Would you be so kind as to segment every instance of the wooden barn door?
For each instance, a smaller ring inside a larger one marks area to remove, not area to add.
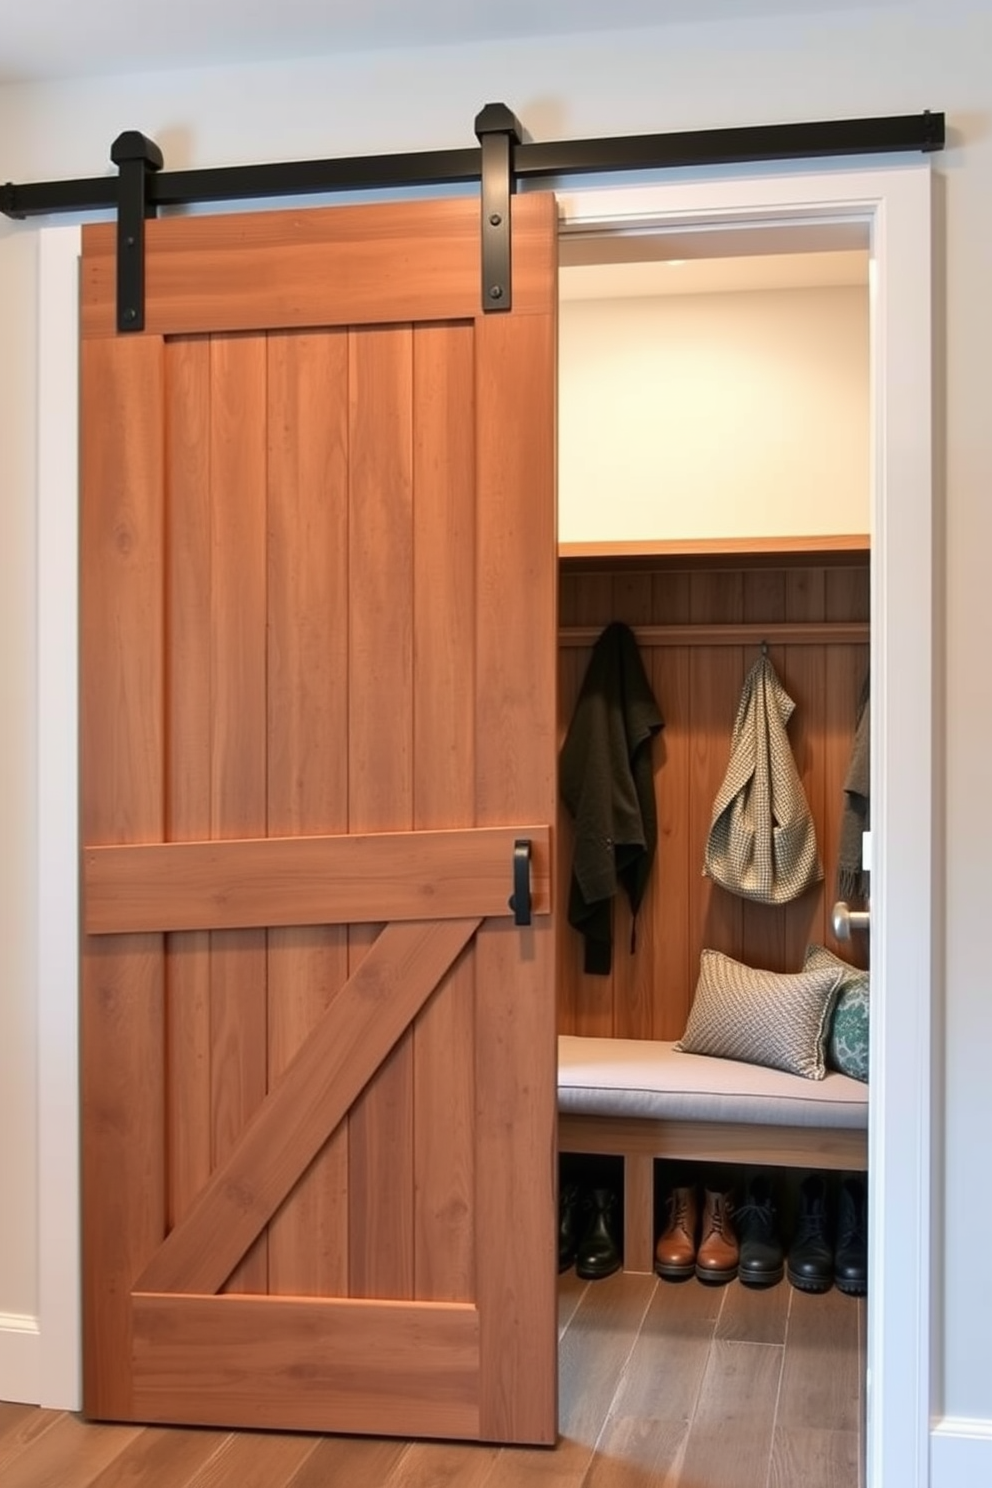
[[[84,231],[82,581],[84,1411],[96,1418],[550,1443],[556,1436],[555,993],[549,838],[555,807],[556,534],[554,513],[556,214],[552,197],[530,195],[515,202],[513,311],[481,315],[478,205],[466,199],[149,222],[146,331],[114,334],[114,228]],[[532,842],[533,923],[518,928],[509,908],[517,839]]]

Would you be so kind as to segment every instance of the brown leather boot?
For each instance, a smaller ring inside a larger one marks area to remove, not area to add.
[[[676,1187],[668,1200],[669,1221],[666,1228],[657,1240],[655,1256],[655,1272],[663,1278],[673,1280],[687,1279],[694,1274],[696,1255],[696,1239],[698,1216],[698,1203],[695,1189],[691,1187]]]
[[[705,1194],[700,1243],[696,1254],[695,1275],[702,1281],[721,1284],[733,1280],[738,1273],[739,1245],[731,1220],[733,1205],[731,1194],[706,1189]]]

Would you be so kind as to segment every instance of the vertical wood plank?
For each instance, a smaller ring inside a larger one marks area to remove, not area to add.
[[[348,824],[348,586],[348,482],[347,478],[348,356],[347,333],[271,335],[268,344],[268,693],[267,828],[275,836],[346,832]],[[277,1295],[345,1296],[348,1289],[347,1120],[315,1160],[269,1226],[269,1290]],[[282,1073],[348,976],[347,930],[341,926],[271,929],[268,938],[268,1066],[270,1083]]]
[[[556,931],[558,1029],[560,1033],[579,1034],[581,1010],[580,986],[581,968],[581,939],[568,921],[568,907],[574,848],[574,829],[572,819],[559,793],[556,806],[556,822],[554,895]],[[563,646],[558,649],[558,722],[557,745],[559,753],[574,709],[582,676],[589,657],[588,649]]]
[[[721,1488],[766,1488],[775,1415],[776,1388],[781,1375],[783,1349],[777,1346],[716,1340],[712,1345],[681,1469],[684,1484],[720,1483]]]
[[[145,337],[82,344],[81,682],[81,836],[84,844],[156,839],[164,832],[163,753],[164,448],[162,342]],[[126,1418],[130,1409],[130,1287],[163,1235],[166,1223],[164,1089],[164,968],[161,936],[137,936],[82,941],[81,1051],[84,1398],[86,1411],[96,1416]]]
[[[608,976],[588,976],[584,970],[584,940],[580,933],[567,924],[563,933],[568,982],[574,988],[575,1032],[586,1037],[612,1036],[614,1032],[614,977],[612,969]],[[613,574],[591,572],[582,576],[582,583],[574,598],[574,623],[604,628],[613,619],[614,593]],[[572,717],[591,657],[592,647],[577,649],[573,661],[575,686],[567,710],[563,711],[563,739]],[[567,819],[567,871],[570,880],[574,843],[573,824]]]
[[[414,334],[414,827],[424,829],[471,825],[475,817],[475,524],[474,349],[471,326],[417,328]],[[475,972],[470,955],[454,966],[417,1020],[414,1029],[415,1296],[427,1300],[468,1300],[474,1296],[474,1114]]]
[[[211,767],[210,762],[211,647],[209,643],[212,578],[210,451],[211,370],[209,337],[172,341],[166,346],[167,470],[166,536],[168,559],[166,674],[168,742],[167,835],[174,840],[194,840],[210,836]],[[206,931],[168,935],[166,968],[168,1173],[168,1223],[170,1230],[185,1214],[211,1172],[210,939]]]
[[[264,836],[266,819],[266,349],[264,336],[215,337],[211,345],[210,453],[212,542],[211,633],[212,654],[211,837]],[[226,1156],[267,1089],[267,1028],[264,930],[212,932],[210,1017],[212,1157],[214,1166]],[[267,1246],[263,1235],[227,1282],[227,1291],[264,1292],[267,1288]]]
[[[349,823],[351,832],[409,829],[413,816],[413,530],[412,331],[407,327],[354,331],[350,334],[349,395],[350,492],[349,553]],[[406,1033],[353,1108],[349,1122],[349,1277],[352,1296],[410,1298],[414,1291],[413,1201],[413,1035]],[[375,926],[353,928],[349,935],[349,959],[352,972],[376,934]]]
[[[651,1038],[678,1039],[684,1032],[698,969],[698,955],[691,947],[690,924],[690,883],[699,873],[701,864],[690,853],[690,774],[692,751],[690,728],[690,648],[658,646],[651,653],[653,686],[666,724],[656,741],[655,779],[658,810],[658,859],[649,889],[645,911],[657,920],[653,942],[654,991]]]
[[[480,826],[516,820],[553,821],[557,793],[556,708],[557,593],[554,489],[556,304],[554,234],[551,230],[548,268],[549,314],[484,316],[477,322],[476,367],[479,484],[477,626],[477,716],[477,811]],[[480,1423],[482,1438],[552,1443],[556,1434],[556,1128],[555,950],[553,926],[546,922],[522,930],[505,921],[483,926],[477,938],[476,1110],[477,1116],[476,1214],[479,1234],[488,1238],[478,1249],[481,1364]]]

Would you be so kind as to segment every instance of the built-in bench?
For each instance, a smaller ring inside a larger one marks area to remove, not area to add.
[[[624,1163],[624,1266],[628,1271],[651,1272],[654,1252],[654,1159],[660,1158],[820,1169],[866,1170],[867,1162],[868,1087],[863,1083],[832,1071],[820,1082],[737,1061],[674,1052],[673,1042],[559,1036],[558,1092],[559,1148],[562,1152],[617,1155]]]

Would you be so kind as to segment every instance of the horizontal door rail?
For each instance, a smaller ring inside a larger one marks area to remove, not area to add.
[[[867,644],[871,638],[869,622],[829,622],[676,624],[632,626],[634,634],[640,646],[782,645]],[[563,626],[559,633],[559,644],[568,647],[593,646],[604,626]]]
[[[550,827],[543,825],[357,835],[89,846],[83,850],[84,931],[91,935],[456,918],[510,917],[514,884],[514,846],[519,839],[531,840],[531,912],[540,915],[550,914]]]
[[[553,180],[576,175],[781,160],[940,150],[946,141],[944,113],[927,111],[919,114],[805,122],[540,143],[526,142],[510,146],[512,180]],[[145,207],[153,216],[159,209],[193,204],[371,190],[389,191],[438,185],[454,186],[481,180],[483,148],[479,147],[175,171],[151,170],[145,184]],[[120,177],[102,177],[0,186],[0,212],[11,218],[117,209],[120,199]]]
[[[474,1304],[231,1295],[190,1297],[139,1293],[132,1295],[135,1419],[213,1425],[379,1434],[383,1428],[382,1390],[392,1392],[387,1428],[398,1435],[478,1438],[480,1431],[480,1317]]]

